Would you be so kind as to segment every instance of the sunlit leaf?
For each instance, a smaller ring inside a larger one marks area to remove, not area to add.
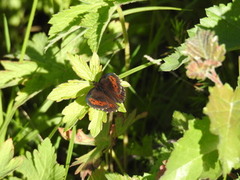
[[[12,139],[8,139],[0,145],[0,177],[1,179],[9,174],[18,168],[22,163],[24,159],[25,158],[18,156],[20,157],[13,157],[14,155],[14,148],[13,144]]]
[[[227,84],[223,85],[225,86],[219,87],[214,87],[210,89],[209,101],[204,111],[209,117],[211,121],[211,132],[219,136],[219,145],[218,143],[219,158],[221,162],[224,174],[226,175],[228,173],[233,169],[231,168],[236,168],[236,169],[240,167],[240,108],[240,89],[238,86],[235,91]]]
[[[65,128],[66,131],[76,124],[77,121],[82,119],[86,114],[88,111],[87,112],[87,107],[85,101],[85,96],[81,97],[78,98],[78,99],[71,103],[63,109],[62,114],[64,115],[63,119],[63,123],[66,123]]]
[[[197,120],[189,121],[189,130],[186,131],[183,137],[174,144],[174,149],[169,158],[167,164],[166,171],[160,180],[165,180],[174,179],[183,180],[190,179],[188,180],[197,179],[203,175],[204,175],[206,171],[213,170],[211,177],[215,177],[212,179],[216,179],[220,174],[220,168],[218,160],[217,149],[218,137],[210,133],[209,128],[209,122],[208,118],[203,120]]]
[[[89,120],[91,121],[88,127],[88,128],[90,131],[92,136],[95,137],[99,134],[102,129],[103,125],[103,123],[106,123],[107,121],[107,113],[103,111],[91,108],[89,108]]]
[[[81,96],[85,94],[89,91],[89,88],[88,88],[90,85],[88,81],[74,80],[70,80],[66,83],[63,83],[59,85],[54,89],[52,91],[48,96],[47,98],[51,100],[59,102],[60,101],[67,99],[72,99],[78,97],[76,96]]]
[[[81,57],[76,55],[68,54],[68,58],[70,61],[72,65],[73,70],[75,71],[78,76],[85,80],[92,81],[94,80],[92,76],[91,71],[86,61],[81,58]]]
[[[26,158],[23,163],[23,165],[17,170],[20,172],[24,175],[25,178],[30,179],[46,180],[47,179],[63,179],[65,171],[64,167],[58,164],[56,160],[56,156],[54,148],[51,143],[49,139],[47,138],[38,146],[38,150],[34,150],[33,155],[29,152],[26,153]]]
[[[221,44],[225,44],[227,51],[232,50],[239,49],[240,45],[240,42],[235,40],[240,38],[239,28],[240,24],[240,13],[239,11],[240,1],[234,1],[224,5],[226,4],[221,4],[218,6],[214,6],[207,9],[206,8],[206,13],[207,17],[200,19],[200,22],[201,26],[212,30],[218,35],[219,41]]]

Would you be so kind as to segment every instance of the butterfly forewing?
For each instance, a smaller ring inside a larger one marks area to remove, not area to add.
[[[100,79],[99,83],[103,90],[106,94],[108,96],[116,102],[121,103],[125,100],[125,91],[123,87],[121,86],[120,81],[118,77],[118,76],[113,73],[109,73],[105,75]]]

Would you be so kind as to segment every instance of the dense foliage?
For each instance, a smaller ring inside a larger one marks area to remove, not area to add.
[[[201,179],[239,179],[240,157],[240,99],[239,78],[240,20],[240,0],[231,1],[180,1],[102,0],[42,1],[34,0],[32,4],[28,1],[4,0],[0,3],[1,17],[1,35],[0,106],[0,177],[7,179],[105,179],[109,180],[126,179],[196,180]],[[109,91],[118,90],[114,88],[124,87],[126,92],[125,102],[117,104],[118,108],[117,112],[106,112],[98,109],[102,104],[89,107],[89,91],[96,86],[103,75],[110,72],[116,73],[121,80],[118,85],[118,78],[111,79],[111,83],[115,83],[119,86],[106,91],[106,87],[101,89],[102,97],[108,93],[107,97],[114,100],[102,99],[110,102],[117,101]]]

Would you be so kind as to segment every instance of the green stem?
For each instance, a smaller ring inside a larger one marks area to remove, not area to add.
[[[21,50],[20,61],[21,62],[23,61],[25,54],[27,46],[27,43],[29,39],[31,29],[34,17],[38,2],[38,0],[34,0],[31,11],[27,27],[24,39],[23,45]]]
[[[116,155],[114,150],[112,148],[112,153],[111,151],[112,156],[116,163],[121,173],[124,174],[124,171],[119,160]]]
[[[119,15],[119,19],[122,27],[123,34],[125,46],[125,70],[127,70],[128,71],[130,67],[130,48],[128,36],[125,20],[123,13],[123,12],[120,6],[118,4],[117,9],[117,11]],[[124,169],[128,169],[127,168],[127,150],[128,141],[127,142],[126,139],[128,140],[128,137],[127,133],[124,134],[123,143],[123,163]],[[126,99],[125,104],[126,106],[126,108],[128,103]],[[128,77],[124,79],[127,81],[128,81]]]
[[[11,44],[9,32],[8,24],[7,19],[5,14],[3,14],[3,18],[4,30],[4,34],[5,38],[6,46],[7,53],[10,53],[11,48]]]
[[[119,19],[122,27],[124,40],[125,46],[125,67],[127,71],[130,67],[130,48],[128,36],[127,29],[125,23],[125,19],[123,13],[123,12],[120,6],[117,6],[117,11],[119,15]]]
[[[69,144],[67,156],[66,161],[65,167],[66,165],[65,170],[65,179],[67,179],[67,176],[69,168],[72,155],[73,151],[74,143],[76,132],[76,126],[74,126],[72,132],[71,138]]]

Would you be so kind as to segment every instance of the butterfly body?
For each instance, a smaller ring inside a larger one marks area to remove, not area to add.
[[[120,80],[116,74],[112,73],[108,73],[101,77],[100,81],[94,83],[94,88],[91,89],[88,93],[86,99],[88,105],[96,109],[102,110],[106,112],[111,112],[115,111],[119,108],[118,107],[117,103],[121,103],[124,102],[125,98],[125,92],[124,88],[120,85]]]

